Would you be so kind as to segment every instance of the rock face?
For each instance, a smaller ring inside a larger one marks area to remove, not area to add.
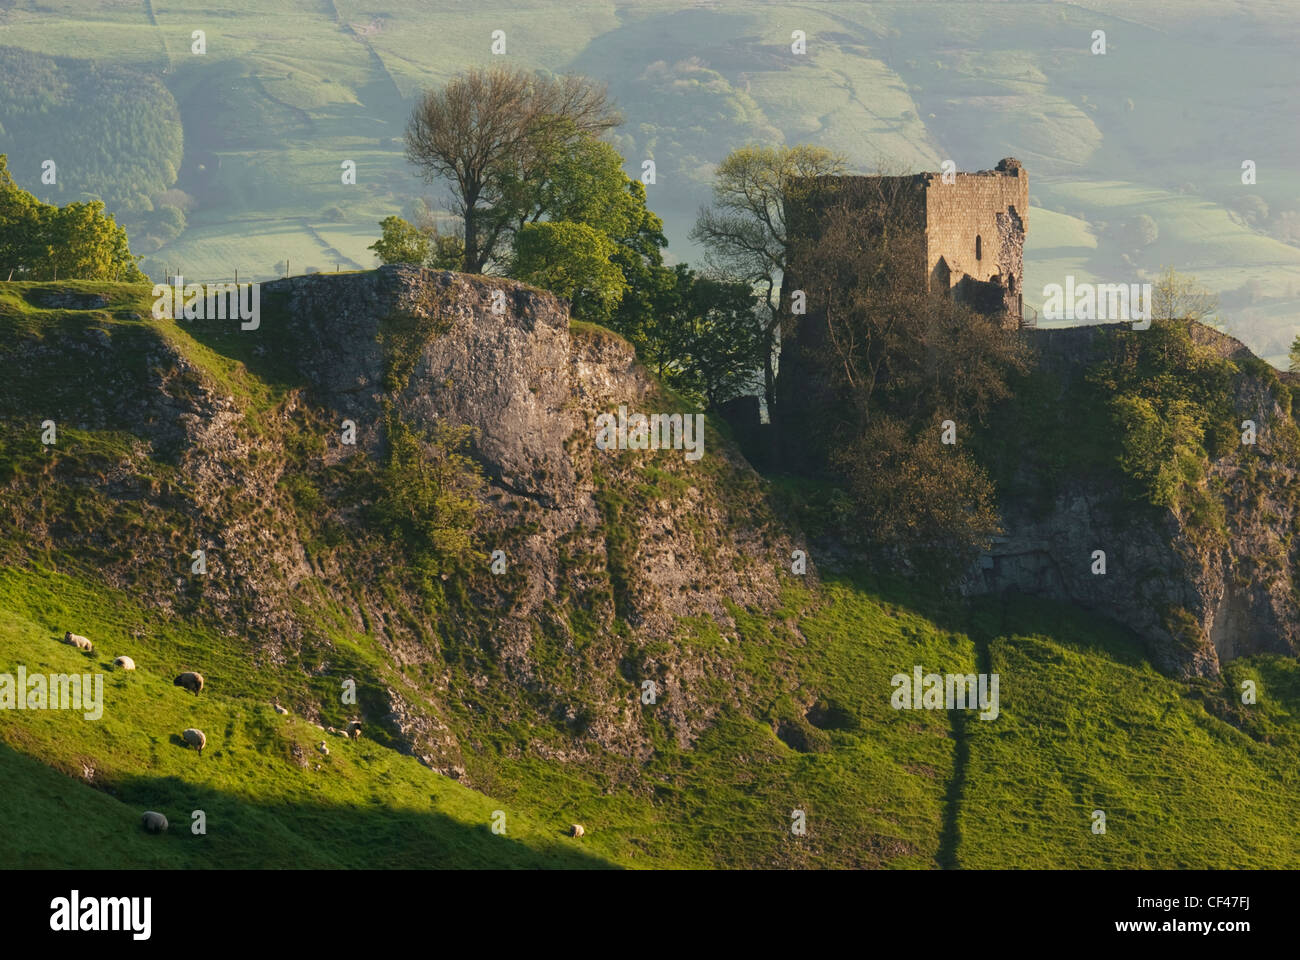
[[[1145,640],[1154,663],[1167,673],[1183,676],[1213,676],[1231,658],[1266,652],[1294,655],[1300,652],[1300,613],[1295,585],[1300,584],[1300,551],[1294,536],[1300,523],[1292,495],[1300,486],[1300,474],[1291,441],[1278,427],[1290,423],[1276,390],[1245,364],[1234,380],[1234,406],[1241,419],[1258,423],[1258,467],[1245,467],[1234,451],[1210,462],[1209,483],[1222,485],[1226,526],[1221,537],[1198,536],[1186,519],[1165,508],[1145,510],[1139,523],[1111,489],[1086,476],[1069,476],[1055,488],[1046,512],[1009,499],[1001,503],[1005,531],[962,584],[966,594],[1017,591],[1072,601],[1121,622]],[[1044,365],[1066,375],[1080,375],[1091,344],[1106,332],[1103,326],[1027,332]],[[1253,357],[1241,342],[1198,324],[1192,327],[1193,340],[1223,358],[1246,362]],[[1105,551],[1105,575],[1094,572],[1096,550]]]
[[[327,409],[334,422],[355,421],[358,448],[382,455],[384,406],[415,427],[448,422],[473,427],[472,453],[488,478],[488,510],[482,521],[483,550],[503,549],[510,574],[476,585],[475,602],[488,627],[475,640],[511,683],[534,694],[585,739],[628,756],[647,755],[651,744],[636,702],[642,681],[651,679],[664,694],[661,716],[684,746],[707,724],[714,708],[695,687],[730,672],[726,660],[715,653],[687,653],[676,644],[656,645],[653,656],[642,652],[649,642],[670,640],[682,617],[710,617],[724,634],[735,629],[727,604],[765,608],[777,602],[777,568],[793,547],[757,493],[757,477],[735,451],[709,430],[703,461],[692,464],[677,450],[644,455],[595,449],[595,417],[624,403],[634,412],[683,412],[662,395],[621,337],[593,328],[571,333],[567,307],[550,294],[495,278],[386,266],[370,273],[294,277],[264,285],[263,303],[276,303],[291,341],[313,345],[296,353],[308,403]],[[404,695],[390,687],[388,719],[418,754],[448,773],[464,775],[448,726],[403,703]],[[392,616],[382,637],[396,661],[438,665],[439,652],[402,629],[400,617]],[[564,659],[582,674],[581,690],[562,686],[539,664],[537,645],[560,643]],[[593,622],[594,637],[574,637],[572,607]],[[672,497],[646,482],[650,463],[673,484]],[[352,452],[331,440],[324,459],[346,458]],[[620,620],[632,629],[630,639],[615,627]],[[385,602],[373,595],[372,618]]]

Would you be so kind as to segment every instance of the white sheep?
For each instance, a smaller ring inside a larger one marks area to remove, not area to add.
[[[278,703],[273,703],[273,708],[277,714],[286,715],[290,712]]]
[[[351,720],[348,725],[344,735],[354,741],[359,739],[361,732],[362,723],[358,720]]]
[[[203,732],[194,728],[188,728],[182,732],[183,739],[188,745],[197,746],[200,756],[206,744],[206,738]]]
[[[93,652],[93,644],[87,637],[74,634],[67,630],[64,637],[64,643],[75,646],[80,650],[88,652]]]
[[[330,751],[325,741],[322,740],[318,745],[317,748],[323,755],[329,755]]]
[[[185,672],[176,677],[173,682],[174,686],[182,687],[192,692],[197,696],[204,686],[204,679],[201,674],[194,672]]]
[[[584,836],[585,832],[584,827],[580,824],[571,824],[571,836],[575,838],[580,838]]]
[[[141,818],[142,825],[146,832],[155,834],[165,832],[168,828],[168,823],[167,819],[163,814],[152,811],[146,811]]]
[[[114,659],[113,664],[116,667],[126,671],[132,671],[136,669],[135,663],[131,657],[127,656],[120,656]]]

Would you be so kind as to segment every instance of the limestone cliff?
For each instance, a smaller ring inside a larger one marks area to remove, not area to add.
[[[1208,502],[1222,509],[1207,520],[1180,510],[1133,503],[1122,476],[1088,464],[1084,448],[1085,419],[1102,431],[1121,432],[1125,424],[1102,425],[1105,413],[1085,381],[1100,352],[1125,334],[1123,324],[1023,332],[1037,353],[1039,383],[1051,383],[1051,394],[1017,398],[1018,426],[1005,421],[996,429],[1019,433],[1018,467],[1001,500],[1005,531],[962,585],[967,594],[1018,591],[1070,600],[1128,625],[1144,640],[1155,665],[1173,674],[1213,676],[1225,660],[1261,652],[1300,653],[1300,466],[1288,387],[1241,343],[1200,324],[1191,325],[1192,341],[1232,365],[1226,393],[1233,432],[1249,419],[1259,430],[1254,445],[1232,442],[1209,456],[1204,483]],[[1069,461],[1057,472],[1047,469],[1042,449],[1058,431]],[[1105,552],[1105,574],[1095,572],[1094,550]],[[1040,429],[1022,426],[1031,417]]]

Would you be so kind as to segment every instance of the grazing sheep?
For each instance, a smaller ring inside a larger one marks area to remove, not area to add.
[[[571,824],[571,836],[575,838],[581,838],[585,833],[584,827],[580,824]]]
[[[286,715],[290,712],[288,710],[277,703],[273,703],[273,707],[277,714]]]
[[[324,755],[329,755],[330,751],[325,741],[321,741],[316,748]]]
[[[80,650],[88,652],[93,652],[93,644],[87,637],[74,634],[67,630],[64,637],[64,643],[75,646]]]
[[[135,664],[132,658],[128,656],[119,656],[112,661],[114,666],[126,671],[132,671],[136,669]]]
[[[192,692],[197,696],[204,686],[204,678],[199,674],[195,672],[186,672],[176,677],[173,682],[174,686],[182,687]]]
[[[142,825],[145,831],[154,834],[165,832],[168,828],[168,822],[166,818],[163,814],[151,811],[147,811],[142,816]]]
[[[203,732],[194,728],[189,728],[183,731],[182,736],[184,740],[188,745],[197,746],[200,757],[206,744],[206,738]]]
[[[354,741],[358,740],[360,736],[362,724],[359,720],[354,720],[349,722],[345,735],[349,738]]]

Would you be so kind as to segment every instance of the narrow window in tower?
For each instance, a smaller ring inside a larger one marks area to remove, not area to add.
[[[981,237],[977,235],[975,242],[975,256],[977,261],[982,260],[982,242]]]

